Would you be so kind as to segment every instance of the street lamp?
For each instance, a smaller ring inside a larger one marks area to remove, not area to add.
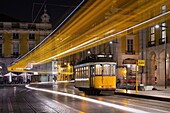
[[[155,28],[157,28],[161,27],[161,32],[162,32],[163,28],[162,30],[163,27],[165,31],[164,44],[164,48],[165,52],[164,50],[165,55],[164,53],[165,57],[164,55],[165,59],[164,61],[165,69],[165,90],[167,87],[167,83],[166,70],[166,66],[167,52],[167,40],[166,29],[167,27],[165,22],[163,26],[163,24],[159,25],[155,25]],[[161,37],[162,37],[162,33],[161,33]]]
[[[91,54],[90,50],[86,53]]]

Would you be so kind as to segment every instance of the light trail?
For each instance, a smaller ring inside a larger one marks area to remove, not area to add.
[[[94,38],[94,39],[88,41],[83,43],[84,44],[81,44],[68,50],[56,55],[42,61],[36,63],[40,64],[51,59],[57,58],[57,57],[70,52],[76,50],[76,49],[85,45],[92,42],[93,41],[94,41],[98,38]]]
[[[84,48],[99,42],[103,40],[106,40],[107,39],[115,36],[122,33],[134,28],[138,27],[154,20],[166,15],[170,13],[170,11],[166,12],[157,16],[152,18],[140,23],[126,29],[121,31],[114,34],[112,34],[108,36],[101,39],[97,40],[97,38],[95,38],[86,42],[84,42],[84,43],[77,46],[75,46],[75,47],[61,53],[51,57],[42,61],[38,62],[39,64],[49,60],[52,59],[53,59],[60,56],[64,54],[66,54],[73,51],[77,49]],[[114,30],[111,30],[112,33]],[[108,33],[107,31],[106,33]]]
[[[140,26],[148,23],[151,22],[156,19],[156,21],[160,17],[166,16],[170,12],[168,8],[165,13],[160,14],[160,12],[155,14],[159,16],[153,16],[150,20],[146,14],[147,18],[146,17],[141,20],[134,23],[131,19],[139,19],[141,18],[134,16],[136,15],[126,17],[123,12],[110,18],[109,20],[100,22],[94,27],[90,29],[88,28],[90,24],[94,24],[93,21],[97,16],[93,17],[95,13],[95,12],[99,10],[103,5],[99,7],[100,2],[94,2],[95,4],[95,8],[93,12],[94,7],[90,9],[83,11],[82,15],[78,16],[79,13],[82,13],[81,11],[77,13],[76,12],[77,15],[73,15],[73,19],[75,18],[76,20],[69,22],[68,21],[69,25],[65,24],[62,26],[60,26],[58,30],[60,31],[60,27],[62,32],[62,33],[57,34],[55,33],[55,29],[51,35],[53,36],[54,34],[54,38],[48,35],[42,43],[40,43],[41,47],[41,48],[36,46],[34,49],[35,51],[30,50],[30,53],[25,55],[14,62],[15,64],[10,65],[8,69],[10,70],[8,71],[25,71],[20,69],[23,68],[30,62],[36,62],[40,64],[50,62],[51,60],[63,58],[70,55],[75,54],[78,52],[83,51],[90,48],[98,45],[103,44],[107,41],[115,39],[117,35],[122,34],[129,30],[137,27],[137,30],[140,30]],[[152,6],[153,3],[149,2],[151,4],[145,4],[144,7],[139,7],[137,10],[139,15],[144,13],[151,10],[149,9],[158,6],[156,5],[160,6],[162,4],[162,0],[160,0],[159,4],[157,3]],[[138,2],[134,2],[136,3],[129,7],[130,8],[136,8],[137,3]],[[125,17],[117,21],[116,21],[118,17],[118,16]],[[87,14],[86,18],[90,18],[91,20],[87,19],[83,20]],[[106,9],[102,9],[103,14],[104,13]],[[95,40],[92,39],[95,38],[99,37]],[[86,0],[82,0],[83,3]],[[66,37],[62,35],[66,35],[68,37]],[[113,24],[115,26],[110,26]],[[48,40],[49,36],[51,38]],[[92,17],[94,18],[92,20],[91,17]],[[79,31],[80,29],[80,33],[79,35]],[[88,43],[86,42],[91,41]],[[147,7],[151,6],[153,7]],[[78,33],[78,35],[75,34]],[[153,0],[156,1],[158,0]],[[102,15],[97,15],[100,16]],[[83,27],[84,29],[81,28]]]
[[[131,27],[121,31],[114,34],[112,34],[106,37],[93,42],[88,45],[83,46],[80,48],[84,48],[99,42],[107,39],[115,36],[120,34],[129,30],[140,26],[152,21],[166,15],[170,13],[170,11],[166,12],[162,14],[157,16],[145,21],[135,25]],[[107,32],[106,31],[106,33],[107,33]]]
[[[27,85],[25,87],[30,89],[40,91],[49,93],[56,94],[60,95],[74,98],[86,101],[91,102],[98,104],[99,104],[110,107],[118,109],[123,110],[134,113],[150,113],[142,110],[140,110],[133,108],[131,108],[115,104],[106,102],[93,99],[89,98],[76,95],[65,93],[56,91],[50,90],[39,88],[29,87],[31,86]]]

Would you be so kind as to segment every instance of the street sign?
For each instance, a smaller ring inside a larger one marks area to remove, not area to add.
[[[140,66],[145,66],[145,60],[138,60],[137,65]]]

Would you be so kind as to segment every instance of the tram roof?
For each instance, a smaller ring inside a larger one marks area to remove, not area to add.
[[[77,63],[76,65],[88,63],[94,63],[97,62],[95,63],[100,62],[111,62],[116,63],[113,59],[112,55],[108,54],[110,55],[93,55],[95,54],[91,55],[87,57],[83,60]],[[102,56],[103,56],[103,57],[102,58]]]

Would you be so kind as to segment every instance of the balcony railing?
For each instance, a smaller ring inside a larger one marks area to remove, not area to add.
[[[159,38],[159,45],[164,44],[165,42],[165,38],[161,38],[160,40]],[[168,41],[166,37],[166,44]]]
[[[156,45],[156,41],[149,41],[148,43],[148,47],[151,47]]]
[[[131,55],[135,54],[135,51],[133,50],[129,51],[131,50],[126,50],[126,52],[124,53]]]
[[[18,52],[14,52],[11,57],[15,58],[19,57],[19,53]]]

